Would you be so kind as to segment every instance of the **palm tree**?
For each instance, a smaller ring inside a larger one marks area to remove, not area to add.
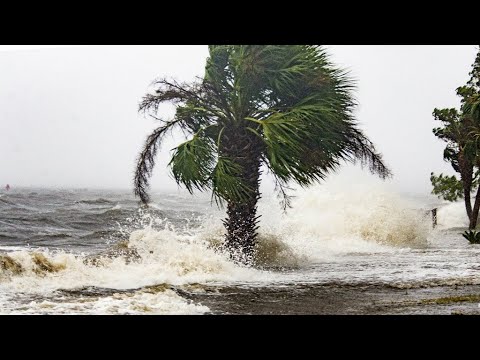
[[[169,165],[177,183],[183,185],[191,192],[209,190],[219,206],[226,203],[227,209],[225,246],[237,260],[248,263],[254,251],[258,228],[257,203],[261,196],[259,188],[262,165],[272,173],[285,207],[289,206],[289,198],[286,191],[290,182],[295,182],[304,187],[324,179],[331,172],[337,169],[342,161],[357,162],[369,166],[370,171],[384,178],[391,175],[373,145],[357,126],[352,113],[355,103],[352,94],[353,87],[345,72],[336,68],[330,63],[324,48],[311,45],[278,46],[274,45],[211,45],[204,78],[190,84],[162,79],[155,81],[156,92],[145,96],[140,105],[140,111],[147,113],[161,121],[162,125],[149,136],[139,157],[134,180],[135,193],[146,204],[149,200],[147,191],[156,153],[165,134],[174,128],[181,128],[190,138],[175,148]],[[157,118],[158,106],[165,101],[176,105],[176,114],[171,121]]]

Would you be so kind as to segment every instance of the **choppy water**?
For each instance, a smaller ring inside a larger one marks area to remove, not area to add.
[[[461,204],[444,205],[438,212],[439,227],[432,231],[430,218],[424,211],[440,204],[430,197],[403,197],[373,188],[342,191],[325,186],[298,193],[291,210],[285,215],[280,211],[276,199],[263,199],[260,205],[262,220],[256,267],[247,268],[234,264],[227,256],[216,250],[223,239],[221,220],[224,214],[211,206],[209,198],[175,194],[154,194],[152,206],[143,210],[128,191],[17,189],[0,193],[0,314],[34,314],[194,314],[217,313],[291,313],[280,305],[293,300],[285,298],[309,293],[304,309],[300,306],[296,312],[312,313],[332,299],[340,303],[348,297],[343,289],[365,293],[365,289],[386,288],[402,291],[406,289],[434,289],[451,286],[474,286],[480,284],[480,247],[471,245],[459,235],[465,226],[464,211]],[[267,307],[254,306],[252,301],[262,301],[262,294],[270,300]],[[356,310],[350,304],[347,313]],[[330,294],[330,300],[321,298]]]

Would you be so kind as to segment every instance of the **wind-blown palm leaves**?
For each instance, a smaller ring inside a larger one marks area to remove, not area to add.
[[[354,162],[358,161],[383,178],[391,175],[373,145],[358,128],[352,112],[356,104],[351,94],[353,87],[345,72],[333,67],[322,47],[307,45],[280,46],[234,45],[210,45],[204,78],[189,84],[162,79],[155,81],[156,92],[145,96],[139,110],[156,117],[160,103],[169,102],[176,105],[176,114],[172,120],[159,119],[162,125],[149,137],[139,157],[135,177],[135,193],[144,202],[148,202],[148,181],[153,168],[157,149],[166,133],[176,127],[183,130],[189,139],[175,148],[169,165],[176,182],[185,186],[190,192],[210,190],[216,201],[228,203],[227,243],[248,253],[252,251],[257,229],[256,203],[259,198],[259,179],[261,166],[265,165],[275,179],[278,189],[288,204],[287,185],[292,182],[307,186],[319,181],[338,168],[342,161]]]

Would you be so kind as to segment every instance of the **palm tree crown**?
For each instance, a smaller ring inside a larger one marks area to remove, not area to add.
[[[323,179],[338,167],[342,161],[354,162],[358,161],[383,178],[391,175],[373,145],[358,128],[352,112],[356,104],[352,96],[353,86],[345,72],[333,66],[322,47],[310,45],[275,46],[239,45],[210,45],[204,78],[190,84],[162,79],[155,81],[156,93],[145,95],[139,109],[155,117],[160,103],[169,102],[176,105],[176,114],[172,120],[158,119],[162,125],[150,135],[139,157],[134,180],[135,193],[144,202],[148,202],[148,181],[154,165],[156,152],[165,134],[177,126],[190,138],[174,149],[169,165],[177,183],[185,186],[190,192],[211,190],[214,198],[220,202],[244,203],[253,198],[258,201],[258,177],[261,165],[265,165],[270,171],[287,203],[285,188],[290,181],[306,186]]]

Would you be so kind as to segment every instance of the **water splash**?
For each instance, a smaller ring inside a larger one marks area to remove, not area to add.
[[[466,212],[465,205],[463,201],[458,201],[460,202],[447,203],[439,207],[437,211],[437,220],[439,229],[461,228],[465,228],[469,226],[469,221]]]
[[[261,224],[262,232],[269,234],[285,243],[297,254],[314,261],[322,261],[338,254],[357,252],[389,251],[393,247],[419,247],[426,246],[428,237],[431,231],[431,223],[429,218],[425,216],[424,212],[394,193],[365,186],[361,191],[339,191],[335,187],[323,186],[317,186],[304,190],[298,190],[291,209],[285,214],[275,210],[275,200],[270,199],[261,204],[260,210],[263,215]]]

